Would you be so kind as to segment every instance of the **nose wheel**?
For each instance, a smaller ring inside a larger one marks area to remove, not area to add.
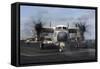
[[[61,42],[59,44],[59,52],[63,52],[65,45],[65,43]]]
[[[59,49],[59,52],[63,52],[63,49]]]

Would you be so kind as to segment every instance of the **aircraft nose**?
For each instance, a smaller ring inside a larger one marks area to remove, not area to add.
[[[57,36],[57,40],[60,41],[67,41],[68,37],[66,32],[59,32]]]

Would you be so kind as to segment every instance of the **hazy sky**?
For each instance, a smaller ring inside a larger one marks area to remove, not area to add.
[[[49,27],[51,21],[51,26],[53,27],[57,25],[65,25],[69,24],[71,26],[75,24],[75,23],[79,21],[78,19],[81,19],[81,21],[85,22],[88,27],[86,28],[88,29],[86,33],[85,34],[85,38],[88,39],[95,39],[95,10],[91,9],[84,9],[68,8],[63,8],[51,7],[47,7],[31,6],[21,6],[20,9],[20,19],[21,17],[20,21],[21,27],[20,31],[21,39],[25,39],[32,36],[32,24],[33,26],[32,22],[33,20],[37,20],[37,19],[41,18],[41,19],[45,24],[46,27]]]

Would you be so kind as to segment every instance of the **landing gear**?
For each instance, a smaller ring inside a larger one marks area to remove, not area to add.
[[[59,52],[63,52],[65,45],[65,43],[64,42],[60,42],[59,45]]]
[[[43,49],[44,47],[44,46],[41,42],[40,44],[40,49]]]
[[[64,50],[60,49],[59,48],[59,52],[62,52]]]

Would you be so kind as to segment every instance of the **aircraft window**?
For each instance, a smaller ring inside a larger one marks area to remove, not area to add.
[[[54,33],[54,36],[56,36],[56,33]]]
[[[69,33],[77,33],[77,30],[75,29],[69,29]]]

